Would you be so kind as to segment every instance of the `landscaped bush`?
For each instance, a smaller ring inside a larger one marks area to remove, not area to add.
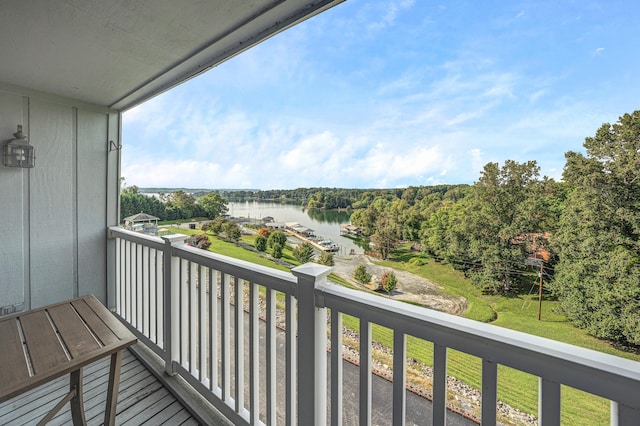
[[[194,236],[195,240],[195,244],[194,245],[199,248],[204,250],[208,250],[211,245],[211,242],[206,234],[198,234]]]
[[[353,277],[356,281],[364,285],[369,284],[371,280],[371,274],[367,273],[366,266],[362,264],[361,264],[355,269]]]

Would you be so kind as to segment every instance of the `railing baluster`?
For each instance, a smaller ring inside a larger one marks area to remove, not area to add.
[[[149,314],[149,288],[150,276],[149,265],[150,261],[149,254],[149,248],[145,246],[142,246],[142,271],[141,294],[141,321],[139,329],[145,336],[149,337],[149,320],[148,322]]]
[[[250,340],[249,344],[250,362],[249,382],[250,402],[250,424],[254,425],[258,423],[259,419],[259,390],[260,392],[258,375],[259,371],[259,315],[258,296],[259,290],[257,284],[251,282],[249,285],[249,313],[250,317],[249,332],[249,336]]]
[[[393,352],[393,415],[392,420],[394,425],[402,425],[405,423],[406,409],[406,335],[395,328],[393,332],[394,337]]]
[[[115,265],[115,302],[116,312],[121,316],[123,316],[123,312],[122,310],[123,304],[121,299],[122,295],[122,277],[121,277],[123,261],[122,244],[124,244],[124,239],[116,239],[115,246],[115,254],[116,258]]]
[[[447,385],[447,347],[434,343],[433,394],[433,425],[446,425],[446,407]]]
[[[628,426],[637,425],[640,420],[640,408],[634,408],[618,403],[614,401],[610,401],[610,426],[617,426],[621,425]]]
[[[244,319],[243,282],[236,276],[234,279],[234,301],[235,305],[234,310],[235,315],[234,334],[234,342],[235,386],[235,396],[236,412],[240,413],[244,407]]]
[[[342,406],[343,396],[343,359],[342,336],[342,313],[335,309],[331,309],[331,400],[331,425],[338,426],[342,426],[343,416],[343,410]]]
[[[482,391],[481,395],[482,401],[482,412],[481,410],[482,425],[496,425],[497,391],[497,364],[491,361],[485,359],[482,363]]]
[[[131,247],[133,243],[130,241],[126,241],[125,248],[125,254],[126,262],[124,272],[125,276],[124,285],[124,300],[125,308],[124,317],[129,323],[133,325],[133,322],[131,316],[131,311],[132,307],[131,300],[131,276],[133,269],[133,261],[131,251],[132,251]]]
[[[197,316],[199,306],[197,302],[197,285],[199,285],[198,266],[195,262],[189,262],[189,275],[188,290],[189,300],[188,304],[189,320],[188,336],[189,346],[189,371],[195,375],[197,368],[197,345],[198,339],[196,338],[198,331],[198,320]]]
[[[228,401],[230,397],[231,382],[230,377],[231,364],[230,355],[230,277],[228,274],[224,274],[222,286],[222,298],[221,302],[222,314],[222,323],[221,325],[222,331],[222,389],[223,401]]]
[[[277,362],[276,353],[277,344],[276,339],[276,292],[272,289],[267,289],[266,292],[266,390],[266,425],[271,426],[276,424],[276,416],[277,412],[276,407],[277,400],[276,389],[277,380],[276,369]]]
[[[180,278],[178,282],[173,285],[179,285],[180,293],[179,305],[180,307],[180,330],[179,334],[180,338],[180,355],[179,364],[188,369],[188,366],[184,366],[188,361],[188,336],[189,329],[188,326],[188,315],[189,311],[188,302],[188,298],[189,268],[189,262],[181,258],[180,265]]]
[[[285,305],[286,313],[286,336],[285,340],[286,360],[286,370],[285,374],[286,386],[286,399],[285,403],[286,409],[286,425],[289,426],[296,424],[296,406],[294,398],[297,394],[296,384],[297,380],[295,372],[297,371],[296,346],[296,341],[295,337],[297,333],[295,317],[296,315],[296,300],[293,295],[286,295],[286,301]]]
[[[539,425],[559,425],[560,423],[561,412],[560,405],[561,391],[560,384],[541,377],[539,379],[539,392],[538,415]]]
[[[207,302],[206,291],[208,283],[206,278],[209,274],[207,269],[203,265],[198,265],[198,273],[199,295],[198,299],[199,303],[198,317],[197,321],[198,327],[199,354],[198,361],[199,379],[202,383],[207,376],[206,372],[207,368],[206,358],[207,327],[207,314],[206,304]]]
[[[217,394],[219,389],[218,378],[218,362],[219,358],[218,353],[218,295],[218,287],[219,271],[211,269],[209,271],[209,362],[209,374],[210,384],[209,389],[213,391]]]
[[[143,245],[137,243],[136,248],[136,272],[137,272],[135,280],[135,326],[138,330],[142,332],[142,298],[143,276],[144,265],[143,258]]]
[[[158,302],[157,297],[157,262],[158,264],[157,251],[154,249],[150,249],[149,254],[150,258],[149,273],[149,315],[148,321],[149,325],[149,337],[154,343],[158,344],[157,331],[157,306]]]
[[[359,423],[362,426],[367,426],[371,425],[371,384],[372,380],[371,357],[371,323],[365,319],[360,318],[360,349],[359,353],[360,357],[359,386],[359,398],[360,402]]]

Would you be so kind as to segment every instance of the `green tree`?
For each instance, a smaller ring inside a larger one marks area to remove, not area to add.
[[[359,264],[356,268],[353,275],[354,279],[358,282],[365,285],[370,283],[371,279],[371,274],[368,273],[364,264]]]
[[[335,262],[334,257],[332,253],[327,251],[322,251],[322,252],[319,259],[318,258],[318,263],[323,265],[330,266],[334,266]]]
[[[278,242],[274,242],[272,246],[272,253],[273,257],[278,259],[282,258],[283,252],[283,245]]]
[[[614,124],[605,123],[597,131],[594,137],[587,137],[584,144],[586,155],[574,152],[566,153],[566,163],[563,176],[568,192],[558,229],[553,240],[559,259],[554,280],[551,285],[553,291],[558,297],[565,313],[572,322],[595,336],[636,345],[640,343],[640,110],[625,115]]]
[[[174,216],[167,220],[180,219],[188,219],[193,217],[196,210],[196,200],[194,196],[182,190],[178,190],[169,194],[165,205],[169,215]]]
[[[388,271],[383,274],[381,278],[381,286],[383,290],[387,292],[387,294],[389,294],[396,288],[397,284],[397,278],[394,272],[392,271]]]
[[[534,233],[541,233],[543,224],[549,212],[543,209],[546,187],[553,184],[552,180],[539,177],[539,167],[534,160],[522,164],[508,159],[501,168],[498,163],[489,163],[485,166],[466,203],[464,213],[460,218],[460,223],[451,230],[456,232],[458,253],[453,253],[457,258],[467,262],[473,266],[468,272],[473,282],[486,290],[495,292],[517,279],[525,269],[525,262],[530,248],[526,243],[526,235]]]
[[[383,259],[388,259],[389,256],[392,250],[394,250],[399,240],[399,226],[395,219],[387,212],[383,212],[377,219],[375,227],[375,231],[371,237],[375,249]]]
[[[239,225],[235,222],[231,221],[227,221],[224,225],[223,228],[224,233],[228,239],[229,239],[237,243],[241,236],[241,230]]]
[[[224,217],[220,216],[211,221],[207,222],[202,225],[202,230],[206,232],[210,232],[214,235],[219,235],[223,227],[227,221]]]
[[[197,203],[200,207],[202,212],[210,219],[226,214],[228,210],[227,205],[226,207],[227,201],[216,192],[210,192],[205,195],[197,199]]]
[[[302,264],[313,261],[314,255],[314,250],[313,246],[309,243],[305,241],[305,242],[299,244],[295,247],[293,251],[293,255],[296,260]]]
[[[285,232],[277,230],[279,231],[275,231],[271,232],[268,238],[268,246],[273,248],[274,244],[279,244],[282,248],[285,246],[286,242],[286,237]]]
[[[265,236],[259,235],[255,238],[255,247],[258,251],[263,252],[265,252],[267,248],[267,239]]]
[[[124,188],[120,197],[120,220],[122,221],[127,217],[143,212],[157,217],[161,220],[166,220],[165,207],[161,201],[153,197],[138,192],[137,186],[135,187]]]

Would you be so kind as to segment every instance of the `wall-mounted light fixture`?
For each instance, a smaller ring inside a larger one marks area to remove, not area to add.
[[[27,136],[22,131],[22,125],[17,125],[17,132],[13,134],[15,138],[7,142],[3,147],[3,165],[9,167],[13,167],[30,168],[34,167],[35,161],[35,148],[28,143]]]

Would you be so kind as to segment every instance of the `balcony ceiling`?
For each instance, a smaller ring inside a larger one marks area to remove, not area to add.
[[[0,51],[1,55],[0,82],[33,89],[121,110],[126,110],[174,86],[223,62],[233,56],[291,26],[327,9],[343,0],[144,0],[137,1],[113,0],[2,0],[0,8]]]

